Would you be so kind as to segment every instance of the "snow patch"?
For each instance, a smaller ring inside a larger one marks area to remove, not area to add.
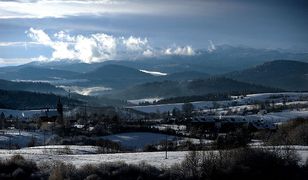
[[[154,76],[165,76],[169,74],[166,73],[155,71],[141,70],[138,70],[145,73],[150,74]]]

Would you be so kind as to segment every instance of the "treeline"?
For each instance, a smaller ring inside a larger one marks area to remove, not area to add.
[[[139,99],[151,97],[165,97],[163,98],[186,96],[203,96],[204,94],[221,93],[226,93],[230,94],[234,92],[244,94],[255,93],[276,92],[283,91],[278,89],[254,84],[246,83],[226,78],[220,77],[212,77],[207,79],[200,79],[188,81],[170,81],[154,82],[136,85],[128,88],[123,91],[110,95],[117,98],[130,99]]]
[[[152,102],[154,103],[152,104],[161,104],[178,103],[186,103],[198,101],[218,101],[227,100],[231,100],[230,94],[228,93],[211,93],[209,94],[197,96],[188,96],[176,97],[168,98]]]
[[[56,87],[55,86],[48,83],[38,82],[16,82],[4,80],[0,79],[0,88],[1,90],[20,91],[26,91],[44,93],[51,93],[60,94],[64,94],[66,93],[64,89]]]
[[[57,103],[59,96],[52,94],[46,94],[30,92],[22,91],[12,91],[0,90],[0,108],[15,109],[35,109],[48,107],[51,108],[56,108]],[[81,104],[82,102],[77,100],[69,99],[65,97],[61,97],[61,100],[63,104],[67,104],[70,100],[70,104]]]

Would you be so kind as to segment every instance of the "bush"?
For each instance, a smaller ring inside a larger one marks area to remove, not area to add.
[[[218,136],[215,142],[214,143],[214,147],[217,149],[229,149],[242,147],[246,147],[247,145],[250,141],[250,137],[249,133],[247,129],[238,129],[234,132],[231,132],[226,135],[222,136]]]
[[[69,179],[69,178],[73,179],[77,178],[76,174],[76,170],[75,166],[74,166],[70,164],[65,164],[61,162],[59,162],[55,164],[52,169],[49,178],[49,180],[56,180]]]
[[[76,175],[74,176],[80,179],[88,179],[93,178],[93,179],[97,178],[106,179],[116,179],[114,180],[121,179],[135,180],[138,179],[163,179],[165,170],[160,170],[152,166],[148,165],[145,163],[141,163],[137,165],[125,164],[127,163],[119,162],[116,162],[112,163],[104,163],[97,165],[87,165],[83,166],[76,171]]]
[[[129,180],[169,180],[206,179],[214,180],[223,179],[235,179],[240,180],[244,179],[261,180],[273,179],[285,180],[287,179],[302,180],[306,179],[308,174],[308,167],[307,163],[301,166],[297,164],[299,161],[294,151],[275,150],[271,151],[259,149],[254,149],[243,148],[239,149],[214,151],[193,151],[188,154],[182,163],[176,164],[169,168],[165,167],[159,168],[154,167],[143,162],[137,165],[129,164],[122,162],[104,163],[96,165],[85,165],[79,168],[69,164],[57,162],[53,165],[49,164],[47,169],[44,165],[38,169],[35,163],[25,160],[22,156],[18,155],[14,156],[10,159],[4,162],[0,161],[0,179],[48,179],[52,180],[67,179],[81,180],[86,179],[90,180],[95,179],[120,180],[126,179]]]
[[[280,126],[276,132],[270,136],[268,141],[267,142],[268,144],[273,145],[308,145],[308,123],[306,119],[297,119],[284,124]]]
[[[38,171],[38,169],[35,163],[34,162],[25,160],[22,156],[18,155],[13,155],[9,160],[2,162],[0,162],[0,179],[29,179],[34,173]]]
[[[143,151],[148,152],[154,152],[158,150],[156,146],[154,145],[148,144],[150,145],[147,145],[145,146]]]
[[[28,147],[32,147],[36,145],[37,143],[37,139],[35,137],[31,137],[31,138],[27,145]]]
[[[244,179],[254,179],[258,180],[263,179],[305,179],[305,173],[303,172],[303,168],[298,165],[298,157],[290,151],[288,154],[277,151],[270,151],[258,149],[251,149],[243,148],[245,149],[224,150],[213,152],[214,151],[192,152],[188,154],[182,163],[174,166],[170,169],[172,178],[175,174],[182,179],[235,179],[239,180]]]

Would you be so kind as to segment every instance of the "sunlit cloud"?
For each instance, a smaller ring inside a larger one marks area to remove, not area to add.
[[[208,52],[212,52],[216,50],[216,47],[212,41],[213,40],[209,40],[208,50],[207,48]]]
[[[143,52],[143,56],[148,57],[153,57],[155,55],[153,51],[149,49],[147,49]]]
[[[191,56],[196,54],[194,49],[190,46],[186,46],[182,47],[178,47],[172,48],[168,48],[163,51],[163,54],[168,55],[178,55]]]
[[[58,18],[63,18],[68,16],[91,15],[89,14],[96,15],[106,13],[126,12],[124,7],[120,1],[110,0],[88,0],[84,1],[76,0],[69,0],[65,1],[57,0],[41,0],[39,1],[4,1],[0,2],[0,9],[1,19],[19,18],[45,18],[49,17]]]
[[[44,30],[31,28],[25,32],[30,39],[38,44],[49,47],[53,49],[52,54],[51,60],[80,60],[86,63],[101,62],[103,61],[116,59],[121,57],[127,59],[131,58],[134,59],[142,57],[149,57],[165,55],[184,55],[186,56],[195,55],[195,50],[190,46],[177,47],[173,48],[167,48],[162,54],[159,50],[152,47],[146,37],[145,38],[130,36],[128,38],[122,37],[116,37],[103,33],[99,33],[91,34],[87,36],[79,34],[80,35],[71,35],[67,32],[63,31],[59,31],[52,36],[48,35]]]
[[[29,42],[25,41],[23,42],[0,42],[0,47],[4,47],[19,46],[24,46],[33,45],[37,45],[41,43],[35,42]]]
[[[16,65],[23,64],[35,61],[46,61],[49,59],[46,57],[41,55],[37,57],[27,58],[0,58],[0,66],[12,66]]]
[[[112,14],[153,14],[160,15],[165,13],[172,14],[172,13],[179,14],[179,12],[186,14],[191,13],[191,11],[187,11],[187,8],[193,8],[195,13],[197,8],[198,12],[202,12],[202,6],[199,5],[204,3],[204,2],[197,0],[192,3],[188,3],[187,1],[183,0],[169,0],[168,2],[159,0],[159,1],[128,0],[123,1],[121,0],[21,0],[19,1],[0,1],[0,19],[25,18],[64,18],[72,16],[83,16],[87,15],[98,16]]]
[[[146,46],[147,48],[148,42],[147,38],[143,39],[142,39],[138,37],[135,37],[131,36],[127,39],[123,38],[123,43],[126,47],[128,49],[134,51],[138,51],[143,50]]]
[[[46,33],[42,30],[38,29],[30,28],[29,31],[26,31],[27,35],[34,41],[42,45],[47,46],[53,49],[52,56],[52,60],[62,59],[77,60],[81,60],[87,63],[98,62],[111,59],[116,55],[116,40],[113,36],[102,33],[91,34],[90,36],[76,35],[78,36],[72,36],[62,31],[54,34],[52,38]]]

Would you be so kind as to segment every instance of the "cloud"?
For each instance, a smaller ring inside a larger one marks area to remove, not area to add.
[[[147,48],[144,52],[143,50],[143,54],[142,52],[143,56],[148,57],[153,57],[154,56],[154,52],[152,50],[148,49]]]
[[[165,55],[178,55],[191,56],[196,54],[194,49],[190,46],[183,46],[185,47],[182,47],[168,48],[163,51],[164,56]]]
[[[47,45],[47,46],[52,44],[52,42],[49,36],[42,30],[38,29],[30,28],[29,31],[26,31],[27,35],[33,40],[41,44],[46,45]]]
[[[99,62],[105,60],[109,60],[116,55],[116,40],[113,36],[102,33],[92,34],[89,36],[78,35],[76,36],[72,36],[67,33],[63,31],[54,34],[52,39],[47,33],[46,34],[43,30],[31,28],[27,32],[26,30],[27,35],[34,41],[42,45],[47,46],[53,49],[52,55],[52,59],[59,59],[80,60],[87,63]]]
[[[24,46],[25,42],[0,42],[0,47],[15,46]]]
[[[32,62],[33,61],[46,61],[49,59],[46,57],[41,55],[39,56],[34,58],[30,58]]]
[[[0,1],[0,19],[25,18],[64,18],[74,16],[83,16],[87,15],[98,16],[112,14],[144,14],[149,15],[153,14],[157,15],[172,14],[202,14],[209,11],[204,11],[204,5],[206,4],[210,5],[212,4],[205,1],[196,0],[198,1],[191,2],[184,0],[167,0],[169,1],[161,0],[150,1],[138,0],[66,0],[13,0],[11,1],[7,0],[5,1]]]
[[[109,60],[116,56],[116,39],[112,36],[106,34],[100,33],[102,34],[94,34],[89,37],[81,36],[83,35],[78,35],[76,38],[76,42],[74,48],[77,53],[77,57],[75,57],[82,60],[85,62],[89,63],[94,62],[98,62],[104,60]]]
[[[47,61],[48,59],[47,57],[43,56],[37,56],[39,57],[27,58],[0,58],[0,66],[8,66],[21,64],[28,63],[34,61]]]
[[[216,50],[216,47],[212,41],[213,40],[209,40],[208,51],[208,52],[212,52]]]
[[[69,32],[62,31],[60,31],[56,33],[55,32],[54,37],[58,39],[58,40],[71,42],[75,41],[75,37],[70,36],[68,33]]]
[[[131,36],[127,39],[123,38],[123,43],[126,47],[128,50],[137,51],[143,50],[146,46],[147,48],[148,42],[147,38],[142,39],[139,37],[135,37]]]
[[[37,45],[41,43],[33,42],[19,41],[21,42],[15,41],[17,42],[0,42],[0,47],[8,47],[21,46],[25,46],[25,47],[29,45]]]
[[[50,60],[79,60],[86,63],[100,62],[108,60],[119,59],[123,58],[128,59],[136,59],[144,57],[150,57],[164,55],[181,55],[188,56],[195,55],[195,50],[191,46],[187,46],[170,48],[165,49],[163,53],[158,49],[152,48],[147,38],[145,38],[130,36],[128,38],[122,37],[116,37],[103,33],[90,34],[86,36],[81,34],[77,35],[71,35],[66,31],[60,31],[50,36],[43,30],[39,29],[30,28],[26,33],[27,35],[32,41],[34,43],[49,47],[53,50]],[[42,58],[40,59],[47,60],[47,58]]]
[[[114,0],[87,0],[83,1],[79,0],[68,0],[64,1],[58,0],[46,0],[28,1],[24,1],[0,1],[0,15],[1,13],[0,19],[25,18],[46,18],[50,17],[55,18],[62,18],[70,16],[89,15],[97,15],[106,13],[119,12],[122,10],[126,10],[117,4],[123,4]]]

